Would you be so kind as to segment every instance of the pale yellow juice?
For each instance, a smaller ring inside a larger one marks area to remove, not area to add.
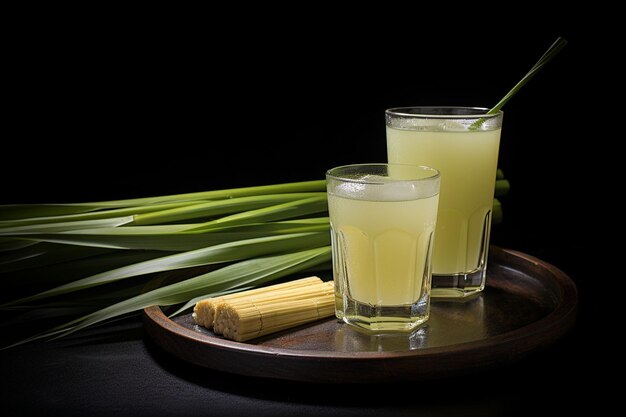
[[[390,163],[426,165],[439,169],[441,176],[439,210],[435,238],[432,273],[444,275],[470,272],[479,268],[481,260],[481,248],[488,243],[490,228],[484,224],[490,221],[489,215],[492,209],[501,129],[487,130],[457,130],[453,129],[438,131],[399,129],[387,127],[387,141],[388,159]]]
[[[393,195],[384,196],[380,201],[370,199],[371,196],[354,196],[350,198],[329,193],[328,198],[334,249],[343,253],[335,257],[343,262],[339,267],[345,275],[345,291],[348,297],[357,302],[377,306],[396,306],[413,304],[421,297],[426,287],[424,280],[429,278],[427,255],[432,251],[431,244],[436,223],[438,195],[406,201],[394,200]]]

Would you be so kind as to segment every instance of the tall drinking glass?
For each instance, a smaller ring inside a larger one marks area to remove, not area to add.
[[[404,107],[388,109],[386,115],[388,159],[390,163],[426,165],[439,169],[441,176],[440,200],[433,257],[432,297],[462,297],[478,293],[484,289],[486,278],[486,271],[497,164],[503,112],[486,116],[487,109],[467,107]]]

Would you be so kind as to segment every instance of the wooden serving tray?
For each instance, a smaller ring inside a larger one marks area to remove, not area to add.
[[[577,303],[577,290],[571,279],[556,267],[523,253],[492,247],[490,251],[487,284],[485,292],[466,300],[432,299],[431,316],[426,325],[410,336],[373,336],[362,333],[332,318],[242,343],[225,339],[195,324],[190,314],[169,319],[160,307],[151,307],[144,310],[146,328],[153,340],[165,350],[185,360],[200,366],[242,375],[324,383],[367,383],[438,378],[500,365],[517,360],[533,351],[550,345],[560,338],[574,323]]]

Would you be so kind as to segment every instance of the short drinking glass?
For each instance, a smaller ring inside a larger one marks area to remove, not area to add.
[[[336,315],[345,322],[368,331],[378,333],[411,332],[428,320],[430,307],[431,259],[439,196],[439,172],[431,167],[396,164],[359,164],[337,167],[329,170],[326,174],[332,241],[333,269],[336,293]]]

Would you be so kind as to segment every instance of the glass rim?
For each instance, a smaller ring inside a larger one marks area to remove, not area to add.
[[[424,165],[401,164],[393,163],[357,163],[355,164],[350,164],[342,165],[331,168],[326,171],[326,177],[338,181],[355,183],[360,184],[386,184],[383,182],[377,182],[343,176],[339,176],[332,173],[334,171],[347,168],[368,167],[395,166],[419,168],[422,171],[429,171],[433,174],[424,178],[401,179],[393,179],[393,182],[398,183],[410,183],[428,181],[432,181],[440,178],[441,174],[438,169]]]
[[[478,119],[480,118],[487,119],[499,117],[504,113],[501,109],[497,113],[491,114],[485,114],[491,109],[484,107],[458,106],[405,106],[403,107],[397,107],[386,109],[385,114],[393,116],[412,118],[433,119]],[[412,113],[407,111],[412,109],[437,109],[450,110],[455,109],[469,111],[467,114],[438,114],[422,112]]]

